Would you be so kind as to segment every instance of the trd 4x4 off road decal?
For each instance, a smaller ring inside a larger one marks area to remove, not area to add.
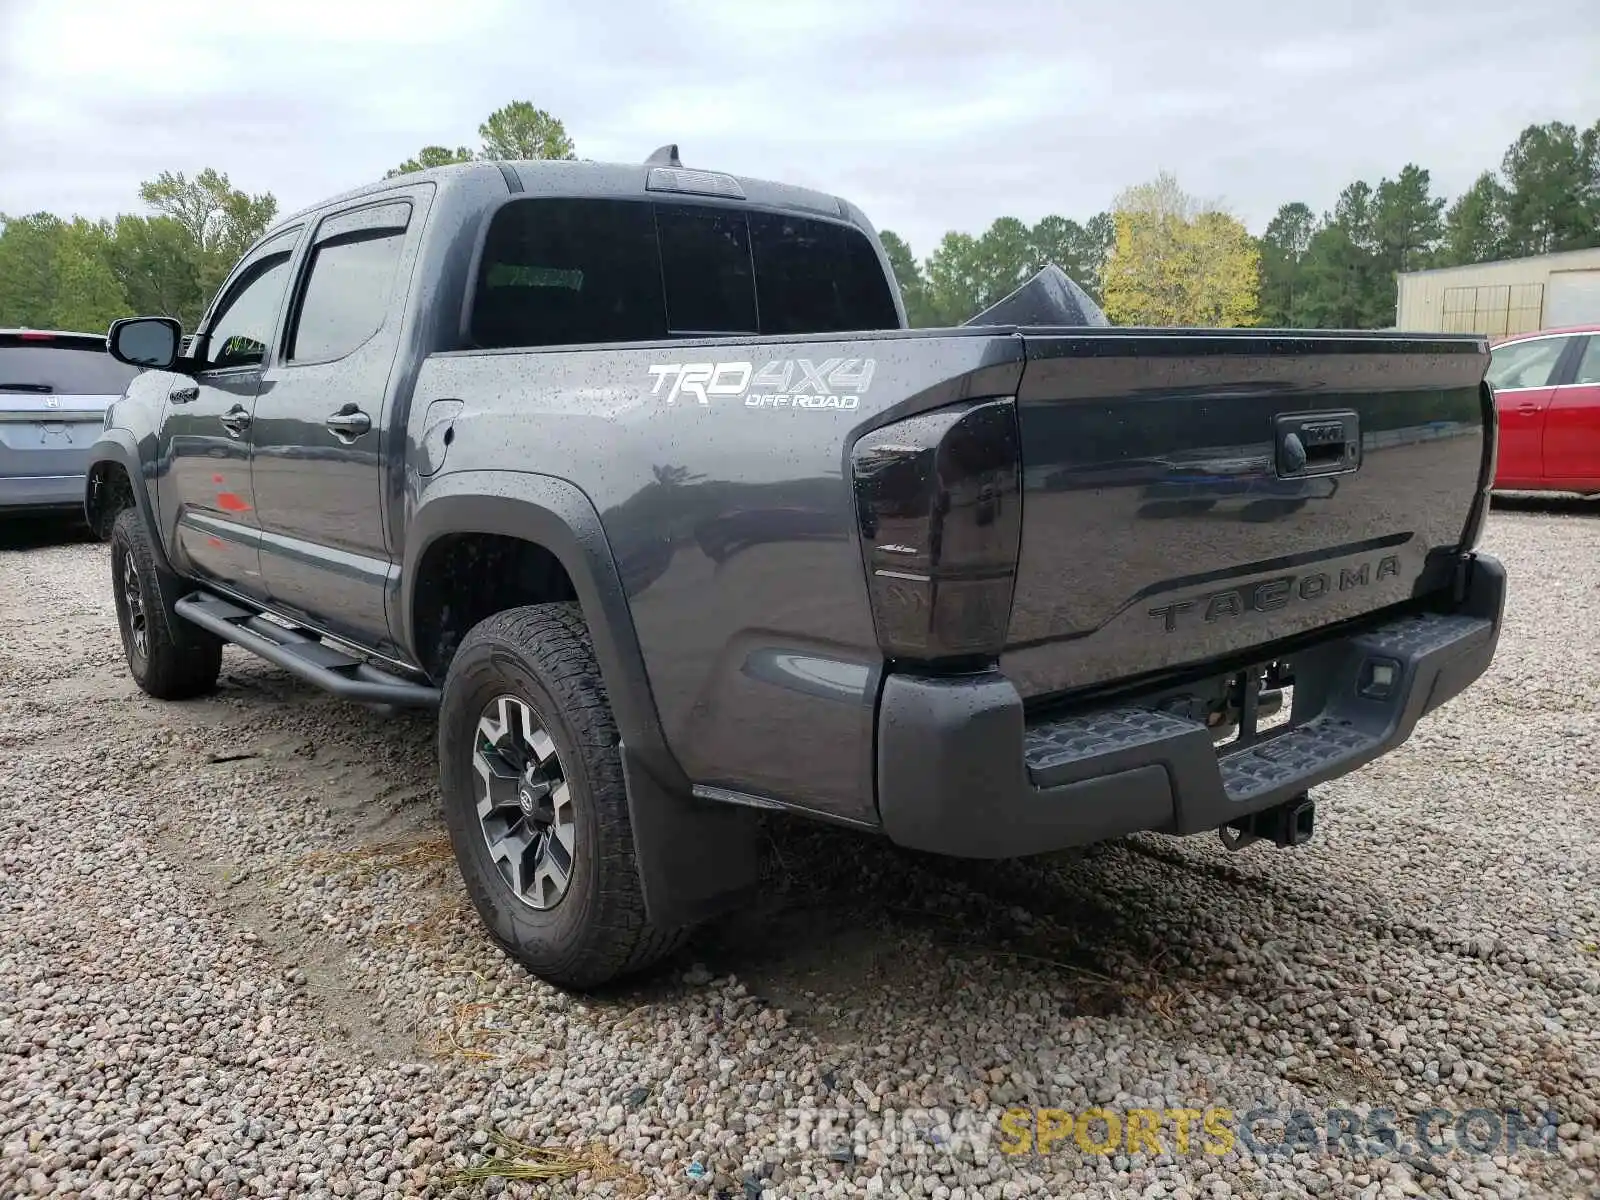
[[[876,368],[874,359],[832,358],[815,364],[809,359],[771,360],[758,369],[750,362],[667,363],[648,367],[652,382],[651,395],[663,395],[669,405],[690,398],[709,407],[712,397],[741,397],[745,408],[858,410],[861,396],[869,389]]]

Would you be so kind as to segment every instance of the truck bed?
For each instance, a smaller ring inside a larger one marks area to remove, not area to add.
[[[665,738],[689,779],[865,825],[879,820],[873,782],[876,708],[886,677],[929,669],[883,644],[872,606],[885,570],[916,606],[964,582],[943,572],[915,496],[903,533],[864,531],[852,455],[870,439],[893,447],[917,421],[996,398],[1013,423],[1018,461],[993,482],[1020,504],[1020,535],[993,569],[1009,578],[992,662],[1032,709],[1270,647],[1308,631],[1388,610],[1449,583],[1486,482],[1487,413],[1479,391],[1488,351],[1481,338],[1297,333],[969,327],[797,338],[700,338],[602,348],[472,351],[430,356],[421,368],[407,429],[425,470],[418,503],[468,469],[485,488],[512,472],[552,475],[584,489],[615,560]],[[1353,438],[1353,461],[1284,479],[1276,460],[1283,420]],[[801,390],[802,364],[841,371],[842,386]]]

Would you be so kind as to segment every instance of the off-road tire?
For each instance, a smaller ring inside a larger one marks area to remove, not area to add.
[[[679,947],[689,930],[657,928],[647,919],[636,862],[618,734],[586,624],[576,603],[551,603],[505,610],[470,629],[452,660],[444,685],[439,720],[439,755],[444,814],[459,867],[479,917],[495,942],[533,974],[562,988],[589,989],[644,970]],[[537,714],[555,746],[574,803],[576,832],[571,879],[559,901],[543,911],[522,902],[494,863],[477,810],[478,789],[473,759],[479,722],[486,705],[507,694],[521,700]]]
[[[119,629],[129,668],[136,683],[146,694],[161,700],[185,700],[213,692],[220,674],[223,643],[218,637],[183,620],[167,605],[160,582],[176,583],[169,575],[163,576],[147,526],[136,507],[124,508],[111,526],[110,541],[113,592]],[[130,560],[136,572],[136,589],[141,599],[144,635],[142,652],[136,637],[133,608],[125,593],[126,568]]]

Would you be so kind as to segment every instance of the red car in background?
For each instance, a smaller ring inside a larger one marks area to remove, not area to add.
[[[1544,490],[1600,494],[1600,325],[1549,330],[1508,337],[1494,344],[1487,379],[1495,390],[1500,436],[1495,488],[1501,490]]]

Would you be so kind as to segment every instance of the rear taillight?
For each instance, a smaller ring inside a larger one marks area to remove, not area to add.
[[[909,418],[863,436],[851,451],[855,496],[877,639],[887,657],[938,667],[955,667],[971,660],[996,658],[1003,647],[1009,619],[1021,531],[1020,446],[1013,399],[973,402]]]
[[[56,340],[54,334],[48,332],[22,331],[17,335],[19,339],[23,341],[52,342]]]

